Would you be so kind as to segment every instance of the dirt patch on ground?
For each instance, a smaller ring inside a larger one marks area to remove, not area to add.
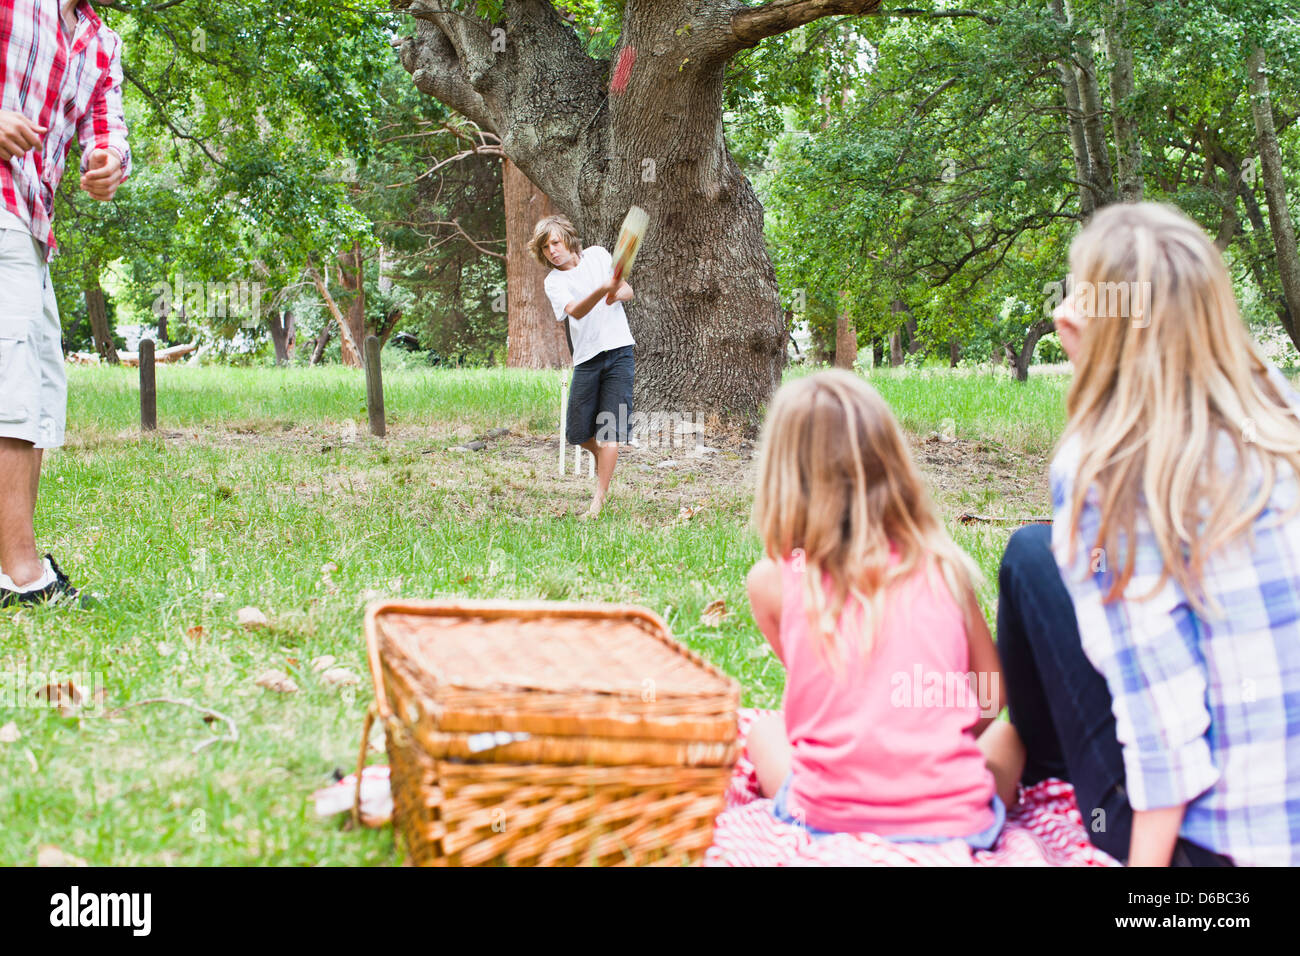
[[[942,512],[949,517],[971,514],[998,519],[1022,519],[1050,517],[1051,507],[1047,455],[1018,452],[987,440],[959,440],[948,442],[932,437],[911,439],[918,466],[930,484]]]
[[[581,473],[575,473],[575,450],[567,445],[561,474],[559,436],[517,430],[494,439],[469,426],[400,424],[390,427],[386,439],[376,439],[354,422],[296,424],[287,420],[163,430],[148,438],[171,446],[221,448],[233,452],[278,450],[312,456],[370,452],[380,459],[324,480],[300,483],[298,494],[362,493],[384,482],[384,475],[419,464],[448,491],[488,486],[492,495],[503,493],[516,499],[518,507],[528,510],[553,502],[549,509],[558,515],[582,510],[590,494],[589,455],[581,455]],[[617,500],[642,502],[655,516],[710,504],[741,513],[752,498],[757,462],[756,444],[740,430],[702,429],[653,443],[623,446],[613,491]],[[1026,519],[1051,515],[1046,454],[1028,454],[987,439],[946,440],[933,434],[908,436],[920,471],[929,483],[942,514],[951,521],[966,513],[1001,520]],[[69,444],[88,450],[142,440],[139,431],[129,430],[114,436],[91,434]],[[456,450],[480,438],[485,444],[480,450]]]
[[[991,441],[962,440],[946,443],[914,436],[910,439],[920,471],[929,483],[942,514],[952,520],[965,513],[996,519],[1025,519],[1050,515],[1046,456],[1022,454]],[[757,467],[757,448],[741,434],[703,436],[700,443],[670,447],[624,446],[615,479],[615,493],[621,498],[636,497],[656,510],[676,510],[726,500],[745,510],[752,497]],[[536,483],[553,488],[559,497],[586,494],[590,457],[582,455],[581,474],[575,474],[574,448],[566,447],[561,475],[559,437],[509,436],[478,452],[452,453],[460,455],[492,455],[502,462],[518,463]]]

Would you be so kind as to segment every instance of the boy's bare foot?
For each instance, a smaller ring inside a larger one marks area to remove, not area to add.
[[[603,507],[604,501],[601,496],[597,495],[593,500],[587,512],[579,516],[581,521],[598,517]]]

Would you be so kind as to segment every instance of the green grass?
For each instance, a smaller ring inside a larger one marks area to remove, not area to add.
[[[269,423],[366,422],[364,386],[358,388],[359,371],[334,365],[317,368],[253,369],[212,366],[197,368],[157,366],[158,416],[160,428],[191,427],[209,423],[228,427],[245,422]],[[386,413],[390,425],[430,425],[455,421],[488,428],[504,420],[525,422],[543,428],[551,427],[561,374],[499,368],[452,370],[398,369],[384,372]],[[93,424],[106,430],[133,427],[139,422],[138,369],[91,366],[70,368],[69,421],[77,425]]]
[[[1032,375],[1026,383],[1016,382],[1008,376],[980,371],[959,375],[940,368],[909,371],[881,369],[870,372],[869,380],[891,406],[903,427],[914,432],[940,431],[945,420],[951,420],[956,437],[990,439],[1028,452],[1043,453],[1051,451],[1065,426],[1065,396],[1070,379],[1064,375]]]
[[[83,367],[72,371],[69,445],[48,456],[38,516],[38,539],[79,582],[111,596],[111,607],[91,612],[42,609],[0,612],[0,727],[13,721],[22,737],[0,748],[0,864],[31,864],[44,844],[98,864],[393,864],[401,861],[390,830],[349,832],[312,814],[309,793],[354,767],[369,691],[362,635],[363,604],[374,594],[633,601],[664,615],[676,636],[744,683],[746,705],[778,705],[784,674],[751,621],[743,581],[760,548],[747,523],[752,491],[741,481],[712,480],[708,472],[622,464],[609,510],[599,523],[576,521],[590,491],[585,478],[555,476],[553,435],[558,375],[515,371],[399,370],[385,376],[391,435],[385,442],[365,436],[362,375],[347,369],[159,369],[159,433],[139,436],[135,372]],[[954,419],[959,436],[988,438],[1013,456],[1042,453],[1063,392],[1056,381],[1019,386],[986,378],[876,374],[871,379],[918,436]],[[69,717],[13,688],[21,675],[77,674],[106,691],[108,708],[161,695],[191,700],[234,718],[240,738],[191,755],[191,747],[223,731],[190,711],[163,703],[126,710],[118,717]],[[996,567],[1010,528],[956,525],[965,492],[939,490],[939,503],[955,536],[991,578],[982,596],[991,614]],[[509,425],[516,435],[475,455],[447,451],[451,439]],[[327,687],[307,665],[328,654],[363,679],[357,688]],[[256,675],[269,668],[288,671],[301,690],[284,696],[254,685]],[[270,617],[268,630],[243,631],[235,615],[248,604]],[[703,607],[720,596],[732,611],[718,628],[700,623]],[[703,509],[683,521],[683,505]]]

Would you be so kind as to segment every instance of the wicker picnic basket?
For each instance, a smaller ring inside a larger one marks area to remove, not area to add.
[[[383,601],[370,604],[364,622],[376,699],[367,718],[361,760],[375,715],[386,729],[396,827],[417,865],[473,865],[676,864],[698,861],[708,847],[736,753],[738,684],[673,639],[659,616],[638,606],[494,601]]]

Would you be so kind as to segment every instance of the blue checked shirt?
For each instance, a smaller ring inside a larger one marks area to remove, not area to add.
[[[1218,619],[1200,618],[1172,578],[1147,602],[1132,599],[1149,594],[1161,575],[1162,560],[1151,529],[1140,510],[1135,527],[1137,567],[1122,600],[1102,605],[1120,561],[1094,550],[1100,515],[1097,488],[1085,496],[1073,558],[1068,554],[1070,502],[1080,453],[1077,435],[1062,445],[1050,468],[1054,513],[1051,547],[1073,602],[1084,652],[1109,685],[1130,804],[1137,811],[1187,804],[1180,835],[1230,858],[1238,865],[1300,865],[1300,516],[1278,527],[1276,520],[1300,495],[1300,483],[1288,467],[1281,467],[1268,505],[1255,522],[1253,544],[1237,543],[1207,561],[1203,587],[1224,611]],[[1229,442],[1219,445],[1221,471],[1238,474]],[[1268,372],[1299,411],[1300,397],[1271,365]],[[1252,494],[1259,488],[1257,475],[1249,478]]]

